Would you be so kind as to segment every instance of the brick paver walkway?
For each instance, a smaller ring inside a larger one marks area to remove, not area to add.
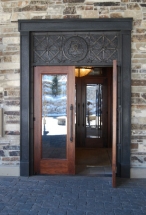
[[[118,179],[118,188],[111,188],[111,178],[76,176],[35,176],[33,177],[0,177],[0,215],[61,215],[146,215],[146,179]]]

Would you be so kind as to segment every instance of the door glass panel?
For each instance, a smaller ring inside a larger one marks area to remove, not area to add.
[[[42,158],[52,158],[65,159],[66,157],[66,150],[67,128],[67,75],[42,75]]]
[[[102,136],[102,97],[103,99],[102,90],[102,84],[86,84],[86,137],[91,138],[101,138]]]

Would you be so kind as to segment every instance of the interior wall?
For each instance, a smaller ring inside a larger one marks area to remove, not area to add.
[[[145,8],[146,4],[144,0],[137,2],[131,2],[128,0],[114,0],[110,2],[105,0],[91,0],[54,0],[49,1],[41,0],[37,1],[1,0],[0,7],[0,21],[1,25],[0,34],[0,105],[4,110],[4,135],[0,139],[0,166],[6,169],[5,176],[11,167],[16,167],[18,176],[19,172],[20,148],[20,35],[18,31],[18,19],[52,19],[59,18],[57,19],[82,18],[80,19],[89,18],[122,18],[131,17],[135,20],[133,21],[132,40],[132,59],[131,82],[132,95],[131,112],[132,119],[131,123],[132,127],[131,134],[131,177],[146,177],[146,171],[144,171],[146,167],[146,133],[145,129],[146,119],[146,87],[145,89],[146,81],[146,65],[145,61],[146,55],[146,45],[145,47],[146,39],[146,17]],[[139,174],[140,170],[142,174]]]

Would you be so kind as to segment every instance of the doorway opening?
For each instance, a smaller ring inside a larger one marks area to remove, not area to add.
[[[76,118],[75,122],[76,142],[75,156],[76,172],[77,175],[89,175],[108,176],[112,176],[112,134],[111,136],[112,128],[112,73],[113,67],[87,67],[90,68],[90,72],[84,76],[78,77],[82,75],[77,75],[75,82],[76,94],[76,112],[75,114]]]
[[[78,77],[75,72],[76,71],[75,67],[70,66],[68,67],[64,66],[59,67],[49,66],[34,67],[34,119],[34,166],[35,174],[62,174],[97,175],[112,176],[111,165],[112,167],[112,86],[113,67],[94,67],[90,68],[90,72],[84,76]]]
[[[19,30],[21,34],[21,52],[21,98],[20,145],[20,176],[29,176],[35,174],[36,171],[34,167],[35,160],[34,151],[34,139],[37,137],[34,135],[35,125],[39,115],[41,121],[40,111],[35,116],[34,103],[35,96],[33,92],[34,86],[34,74],[33,67],[58,66],[79,66],[84,65],[89,66],[112,66],[113,60],[117,59],[117,64],[120,68],[118,80],[118,86],[120,89],[120,100],[117,101],[118,107],[116,107],[116,101],[113,107],[113,113],[117,113],[113,120],[114,127],[113,132],[115,147],[117,150],[117,169],[116,166],[116,160],[114,160],[113,170],[117,170],[118,176],[125,178],[130,178],[130,148],[131,126],[131,43],[132,18],[105,19],[79,19],[77,22],[75,19],[63,20],[19,20]],[[64,169],[64,172],[72,171],[74,160],[74,156],[69,156],[72,154],[67,154],[67,159],[70,158],[68,163],[62,160],[62,166],[58,165],[57,160],[53,164],[55,168]],[[73,143],[70,139],[74,131],[68,122],[69,130],[71,132],[71,136],[69,135],[69,147],[72,147],[72,152],[74,152]],[[45,159],[41,161],[39,153],[38,158],[41,164],[46,161]],[[113,101],[119,98],[119,97],[113,94]],[[118,116],[118,121],[116,124],[116,116]],[[75,118],[69,116],[70,120]],[[36,128],[40,131],[42,128]],[[69,107],[69,114],[71,111]],[[51,168],[52,164],[48,167]],[[74,84],[72,88],[74,90]]]

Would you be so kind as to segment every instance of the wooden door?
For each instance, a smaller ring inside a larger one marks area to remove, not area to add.
[[[117,62],[115,59],[113,62],[113,91],[112,95],[113,99],[112,110],[112,186],[115,187],[116,187],[116,173],[117,169],[116,164],[116,153],[117,137]]]
[[[75,104],[75,77],[74,72],[75,68],[72,66],[64,66],[60,67],[54,66],[38,66],[34,68],[34,174],[75,174],[75,120],[75,116],[74,112]]]
[[[107,92],[107,78],[105,77],[94,77],[86,76],[82,78],[76,78],[76,95],[77,103],[76,130],[76,138],[77,146],[84,147],[106,147],[107,145],[107,130],[108,108],[107,101],[108,103]]]

